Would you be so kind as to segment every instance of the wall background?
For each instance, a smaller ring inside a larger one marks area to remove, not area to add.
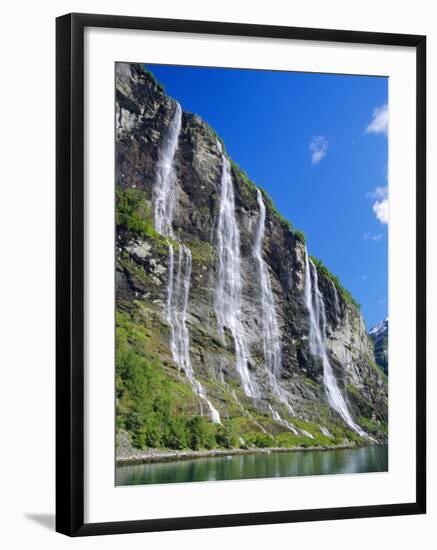
[[[0,494],[1,520],[0,540],[7,549],[23,548],[27,544],[48,549],[79,548],[145,548],[236,548],[241,545],[255,549],[276,545],[286,547],[353,549],[393,547],[398,549],[435,547],[437,515],[437,484],[433,466],[437,462],[436,432],[432,427],[437,418],[437,404],[431,397],[437,389],[436,350],[428,345],[429,413],[429,492],[427,516],[374,519],[289,525],[207,530],[192,532],[146,534],[71,540],[53,532],[54,494],[54,255],[55,49],[55,16],[72,11],[196,19],[424,34],[428,34],[428,152],[437,148],[436,107],[431,98],[437,95],[437,32],[434,1],[418,0],[413,5],[393,0],[357,2],[338,0],[297,3],[224,0],[215,3],[169,0],[147,5],[139,1],[60,0],[52,3],[13,2],[3,6],[1,42],[1,111],[0,123],[3,158],[0,208],[1,262],[0,304],[1,342],[0,398],[1,476]],[[430,314],[437,305],[437,290],[431,283],[437,279],[437,218],[432,216],[433,207],[437,206],[437,190],[431,183],[436,180],[437,162],[434,155],[428,154],[428,254],[429,340],[431,345],[436,325]]]

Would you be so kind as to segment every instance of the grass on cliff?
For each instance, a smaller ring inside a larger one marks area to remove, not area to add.
[[[209,427],[204,426],[207,422],[194,420],[195,415],[184,414],[183,411],[196,410],[197,398],[193,395],[190,385],[176,377],[170,377],[163,367],[161,358],[153,353],[154,346],[150,346],[150,339],[147,335],[148,330],[140,324],[139,320],[133,318],[132,314],[118,312],[116,320],[116,409],[117,427],[128,431],[131,435],[133,443],[137,448],[150,447],[164,447],[173,449],[196,448],[202,444],[208,449],[212,443]]]
[[[317,258],[311,255],[311,259],[316,267],[317,267],[318,271],[328,278],[335,284],[336,288],[346,302],[353,305],[359,310],[361,309],[361,305],[356,301],[348,290],[344,288],[339,279],[336,275],[332,274],[326,266]]]
[[[165,88],[163,84],[159,81],[151,71],[147,69],[145,65],[141,65],[143,66],[139,66],[143,73],[148,76],[153,83],[157,89],[163,93],[165,93]]]
[[[213,127],[206,121],[204,119],[204,124],[207,129],[212,135],[221,145],[223,153],[226,153],[226,147],[224,142],[222,138],[217,133]]]
[[[122,190],[117,184],[116,189],[116,205],[115,216],[116,226],[125,228],[132,234],[143,239],[151,238],[163,245],[167,245],[170,240],[177,249],[180,245],[167,237],[165,237],[155,230],[153,223],[153,219],[146,193],[140,189],[134,188],[129,188]]]
[[[386,384],[388,384],[388,377],[386,373],[384,372],[383,368],[369,357],[368,358],[368,363],[375,373],[376,373],[383,379]]]
[[[154,229],[149,205],[145,193],[139,189],[129,188],[123,190],[118,186],[116,186],[116,225],[124,227],[133,233],[141,237],[151,237],[156,238],[160,237],[159,233]]]
[[[240,443],[235,426],[229,421],[217,426],[207,421],[205,417],[192,413],[199,408],[198,399],[193,393],[188,381],[183,379],[183,375],[171,377],[163,366],[162,360],[151,351],[149,332],[132,314],[117,312],[116,339],[116,416],[118,429],[127,430],[131,437],[134,446],[138,448],[150,448],[189,449],[195,450],[204,449],[238,447]]]
[[[388,340],[387,335],[375,343],[372,337],[369,337],[372,347],[374,347],[374,353],[376,362],[386,376],[388,376]]]

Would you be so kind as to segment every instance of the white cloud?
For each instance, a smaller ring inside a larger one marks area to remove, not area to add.
[[[377,199],[383,199],[387,198],[388,193],[388,189],[387,186],[377,186],[375,190],[366,194],[367,197]]]
[[[310,143],[309,148],[311,155],[311,159],[313,164],[318,164],[326,155],[328,149],[329,143],[327,139],[323,136],[313,136]]]
[[[371,121],[366,128],[365,133],[383,134],[387,136],[388,134],[388,125],[389,119],[388,110],[388,106],[387,104],[380,107],[374,109],[373,113],[373,117]]]
[[[373,211],[380,222],[385,225],[388,224],[389,211],[388,194],[388,190],[387,186],[383,187],[379,185],[374,191],[366,194],[367,197],[374,199],[376,199],[372,207]]]
[[[373,205],[373,210],[378,220],[383,224],[388,224],[389,210],[388,203],[388,199],[385,199],[380,201],[376,201]]]
[[[382,233],[375,234],[373,235],[372,233],[368,232],[363,235],[364,240],[369,240],[373,241],[378,242],[382,239],[383,235]]]

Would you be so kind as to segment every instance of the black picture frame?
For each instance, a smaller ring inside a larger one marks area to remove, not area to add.
[[[426,513],[426,204],[426,36],[229,23],[88,14],[67,14],[56,19],[56,154],[57,206],[56,267],[57,279],[56,300],[56,531],[71,536],[78,536],[251,525],[419,514]],[[416,498],[414,502],[380,505],[190,517],[183,517],[100,523],[84,523],[84,38],[85,27],[165,31],[205,34],[384,45],[415,48],[417,62],[416,85],[416,216],[416,343]]]

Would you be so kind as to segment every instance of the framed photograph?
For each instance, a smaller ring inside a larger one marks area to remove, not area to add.
[[[72,536],[199,528],[426,513],[425,395],[425,144],[425,36],[82,14],[68,14],[57,19],[57,531]]]

